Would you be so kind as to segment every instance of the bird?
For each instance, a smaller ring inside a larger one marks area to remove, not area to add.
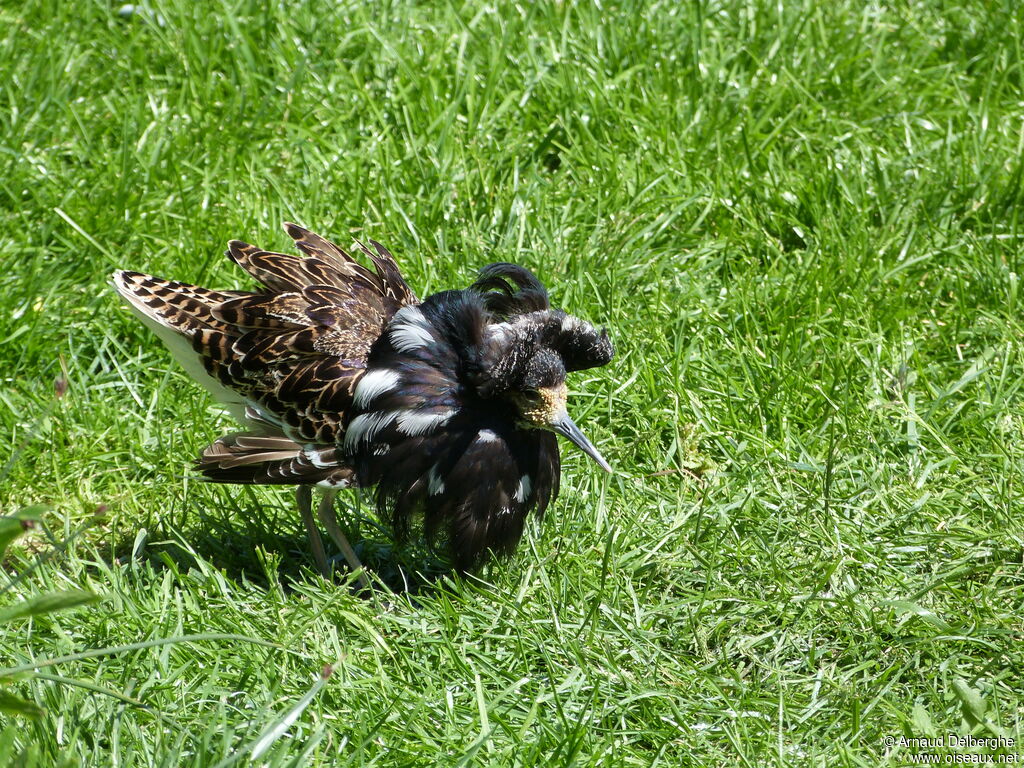
[[[568,414],[566,374],[609,364],[615,353],[607,331],[552,306],[546,288],[528,268],[504,262],[485,265],[468,289],[439,291],[420,301],[407,284],[393,255],[378,242],[355,243],[372,270],[334,243],[296,224],[283,224],[300,255],[272,252],[232,239],[225,255],[260,284],[257,290],[215,290],[128,270],[115,271],[111,282],[131,310],[159,336],[186,371],[226,408],[242,428],[216,439],[193,464],[204,480],[221,483],[293,486],[316,566],[326,578],[331,572],[317,518],[365,588],[365,570],[338,523],[333,500],[343,488],[370,488],[377,509],[398,542],[407,540],[415,529],[462,574],[515,550],[531,512],[539,517],[558,495],[561,469],[557,434],[569,440],[609,473],[610,465]],[[312,488],[324,490],[315,519],[312,510]]]

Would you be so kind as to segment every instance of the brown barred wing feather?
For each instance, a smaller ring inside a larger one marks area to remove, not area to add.
[[[331,242],[295,225],[285,225],[303,255],[277,254],[240,241],[232,241],[226,254],[262,284],[262,291],[215,291],[134,272],[115,272],[114,286],[144,321],[160,336],[189,373],[225,405],[250,433],[222,438],[209,447],[196,466],[210,479],[225,482],[323,484],[334,487],[352,483],[351,473],[334,449],[342,436],[344,416],[351,406],[355,386],[365,371],[369,350],[401,305],[415,300],[387,252],[370,254],[377,274],[362,266]]]
[[[214,307],[238,298],[256,296],[251,292],[228,291],[213,291],[183,282],[167,280],[132,271],[118,271],[113,274],[113,285],[143,323],[157,334],[190,376],[204,387],[240,421],[245,424],[245,397],[229,388],[213,370],[231,351],[212,345],[208,353],[197,355],[193,347],[197,338],[208,337],[216,344],[229,331],[229,326],[214,316],[212,311]]]

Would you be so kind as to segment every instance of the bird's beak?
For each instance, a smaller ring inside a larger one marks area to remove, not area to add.
[[[567,438],[598,463],[601,468],[607,472],[612,472],[612,468],[567,414],[564,413],[551,424],[551,430]]]

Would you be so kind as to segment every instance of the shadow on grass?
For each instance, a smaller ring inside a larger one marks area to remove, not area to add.
[[[278,518],[267,517],[265,506],[252,508],[235,507],[229,515],[201,511],[176,530],[166,528],[151,535],[140,555],[152,561],[155,567],[171,567],[185,571],[204,562],[220,570],[231,579],[269,588],[273,579],[285,591],[292,591],[295,585],[323,578],[316,570],[308,539],[304,530]],[[347,520],[343,509],[340,522],[358,557],[370,574],[374,589],[412,595],[434,588],[439,580],[452,572],[448,561],[419,541],[396,545],[386,529],[366,518]],[[344,558],[335,550],[329,537],[321,531],[328,558],[335,570],[333,577],[339,588],[350,580],[350,572]],[[122,539],[114,549],[118,561],[125,562],[134,555],[135,537]]]

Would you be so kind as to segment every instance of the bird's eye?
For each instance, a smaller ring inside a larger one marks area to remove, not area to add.
[[[521,393],[525,399],[533,403],[540,403],[542,399],[540,392],[536,390],[525,390]]]

